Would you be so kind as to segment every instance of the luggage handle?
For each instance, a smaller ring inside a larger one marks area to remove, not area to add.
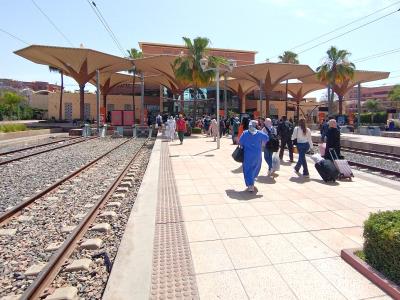
[[[339,160],[339,158],[335,150],[336,149],[330,148],[328,150],[330,155],[333,161],[334,160]],[[332,155],[332,151],[334,153],[335,157]]]

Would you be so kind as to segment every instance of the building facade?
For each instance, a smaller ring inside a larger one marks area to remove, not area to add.
[[[367,112],[368,110],[364,105],[367,100],[374,99],[379,103],[379,107],[381,111],[387,111],[385,110],[396,108],[396,103],[394,103],[387,98],[390,92],[394,87],[394,85],[387,85],[389,86],[369,87],[361,87],[361,112]],[[358,113],[358,87],[354,87],[345,97],[344,100],[345,106],[345,110],[347,114],[352,113]]]

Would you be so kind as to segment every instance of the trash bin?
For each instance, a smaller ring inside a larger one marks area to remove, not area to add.
[[[107,124],[105,124],[100,130],[100,136],[101,138],[105,138],[107,134]]]
[[[87,137],[91,136],[91,129],[90,124],[85,123],[82,131],[82,135],[83,137]]]

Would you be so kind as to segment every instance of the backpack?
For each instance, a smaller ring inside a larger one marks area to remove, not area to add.
[[[268,150],[273,152],[277,152],[279,148],[279,140],[277,135],[273,133],[267,128],[266,129],[268,133],[269,139],[269,140],[266,145],[266,146]]]
[[[293,133],[294,128],[292,124],[288,121],[285,121],[281,123],[279,127],[280,135],[283,138],[289,138]]]

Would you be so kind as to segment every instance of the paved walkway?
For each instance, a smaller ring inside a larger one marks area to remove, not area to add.
[[[135,236],[125,234],[105,295],[105,299],[122,299],[127,295],[134,293],[137,299],[177,297],[178,292],[189,285],[191,294],[180,294],[202,299],[391,299],[378,288],[340,259],[340,249],[360,247],[363,243],[362,225],[369,213],[381,209],[400,209],[399,185],[388,180],[356,171],[354,180],[327,184],[323,182],[310,162],[309,166],[311,178],[307,180],[297,176],[289,163],[284,162],[275,178],[266,177],[266,167],[264,162],[257,184],[258,194],[250,194],[243,191],[245,187],[240,165],[232,160],[231,154],[234,149],[230,139],[222,138],[220,150],[215,150],[216,144],[209,138],[195,136],[184,140],[182,147],[176,142],[167,144],[158,142],[153,160],[157,159],[158,153],[165,158],[169,151],[169,161],[172,169],[168,176],[175,178],[173,194],[177,195],[178,212],[172,205],[158,205],[158,213],[170,210],[178,215],[173,220],[165,221],[167,225],[179,223],[179,229],[174,229],[181,237],[186,230],[186,235],[179,239],[182,244],[176,251],[184,256],[185,264],[176,268],[174,275],[185,280],[176,279],[176,290],[169,276],[160,279],[156,271],[174,270],[176,263],[160,248],[157,216],[155,212],[147,213],[149,223],[144,227],[140,219],[136,223]],[[146,198],[145,191],[139,192],[138,206],[130,218],[135,219],[135,214],[141,216],[147,202],[155,211],[154,188],[160,189],[159,183],[149,184],[158,166],[152,166],[146,176],[144,189],[153,194]],[[148,252],[154,251],[153,257],[142,256],[138,259],[138,254],[145,253],[146,243]],[[176,245],[164,242],[165,252],[170,253],[169,248]],[[168,230],[161,233],[168,237],[175,234]],[[159,251],[164,264],[154,269],[160,259]],[[165,284],[166,294],[157,292]],[[159,167],[161,177],[168,175]],[[127,244],[128,237],[136,241]],[[157,235],[152,244],[155,230]],[[128,272],[136,273],[131,277]],[[160,151],[163,145],[166,151]]]

